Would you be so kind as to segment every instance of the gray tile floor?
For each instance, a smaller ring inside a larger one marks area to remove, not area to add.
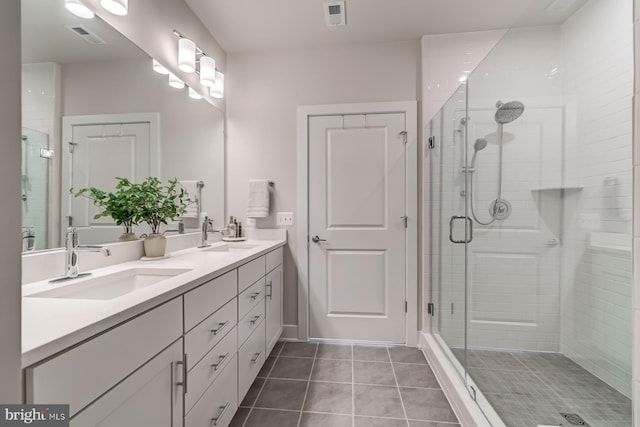
[[[232,427],[448,427],[460,426],[422,353],[414,348],[391,346],[368,346],[341,344],[296,343],[278,343],[253,384],[231,423]]]
[[[466,356],[470,375],[508,427],[531,427],[540,424],[568,426],[572,425],[560,416],[560,412],[578,414],[592,427],[630,427],[632,423],[632,401],[563,355],[554,353],[488,351],[470,350]],[[462,361],[462,350],[453,350],[457,358]]]

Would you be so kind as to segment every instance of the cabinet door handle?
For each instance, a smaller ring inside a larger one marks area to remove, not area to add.
[[[217,416],[211,419],[212,422],[214,426],[219,424],[218,423],[223,417],[230,404],[228,401],[225,405],[221,406],[219,406],[219,412]]]
[[[272,281],[268,281],[270,282],[265,285],[268,287],[268,291],[269,291],[267,295],[266,296],[270,298],[268,299],[272,299]]]
[[[251,359],[252,364],[256,364],[262,352],[257,352],[259,353],[255,353],[254,358]]]
[[[229,354],[229,352],[226,353],[226,354],[219,356],[219,360],[218,363],[214,364],[211,365],[211,367],[215,370],[213,371],[217,371],[219,367],[228,356]]]
[[[256,299],[261,293],[262,292],[256,292],[252,294],[251,293],[250,298],[252,301]]]
[[[188,379],[187,370],[187,353],[183,354],[183,360],[181,361],[176,362],[176,365],[181,365],[182,367],[182,382],[177,382],[176,384],[183,387],[184,394],[188,393],[187,392],[187,377]]]
[[[256,315],[258,316],[254,316],[254,318],[249,322],[253,325],[255,325],[259,320],[262,316],[263,315]]]
[[[212,329],[211,332],[214,335],[216,335],[229,324],[229,321],[225,321],[218,324],[218,328],[216,329]]]

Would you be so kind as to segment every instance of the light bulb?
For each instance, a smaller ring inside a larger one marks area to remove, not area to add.
[[[189,87],[189,97],[199,100],[204,98],[197,92],[193,89],[194,88]]]
[[[100,0],[100,3],[103,8],[109,12],[116,15],[121,16],[127,15],[128,11],[128,0]]]
[[[185,86],[184,82],[172,73],[169,73],[169,85],[177,89],[181,89]]]
[[[158,60],[153,59],[153,63],[152,61],[153,66],[153,70],[158,73],[161,74],[165,75],[169,74],[169,70],[157,61]]]
[[[213,58],[203,55],[200,59],[200,83],[205,86],[209,87],[213,87],[215,84],[215,72],[216,74],[215,65],[215,61]]]
[[[77,16],[82,18],[89,19],[95,16],[94,12],[85,5],[79,0],[65,0],[65,7],[68,11]]]
[[[178,47],[178,68],[182,71],[189,73],[193,73],[195,71],[196,61],[196,47],[195,43],[191,40],[186,38],[180,38]]]
[[[224,74],[218,71],[216,71],[216,81],[215,85],[212,89],[211,87],[210,95],[215,98],[223,98],[224,94]]]

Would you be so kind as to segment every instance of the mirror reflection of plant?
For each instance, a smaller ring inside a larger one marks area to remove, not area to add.
[[[106,192],[95,187],[83,188],[75,192],[73,188],[69,191],[76,197],[83,196],[89,198],[95,206],[102,210],[94,216],[94,220],[103,217],[111,217],[117,225],[122,225],[125,233],[133,233],[133,226],[138,224],[142,220],[141,215],[140,203],[142,194],[138,184],[132,183],[128,178],[116,177],[117,183],[114,192]]]
[[[189,197],[186,190],[178,184],[177,179],[169,180],[165,187],[157,177],[148,177],[142,183],[138,184],[140,196],[139,205],[138,219],[148,223],[151,228],[151,233],[158,234],[160,231],[160,226],[174,220],[187,212],[187,207],[196,202]]]

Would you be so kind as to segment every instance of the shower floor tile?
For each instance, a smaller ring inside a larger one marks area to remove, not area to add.
[[[416,349],[397,346],[369,346],[344,344],[302,343],[286,343],[275,348],[231,422],[232,427],[258,426],[263,427],[439,427],[459,427],[457,420],[432,371],[421,352]]]
[[[469,368],[469,374],[476,383],[494,409],[508,427],[525,427],[541,425],[570,425],[559,413],[576,413],[592,427],[632,427],[632,401],[563,355],[554,353],[521,352],[470,350],[467,354],[467,361],[475,361]],[[461,361],[464,353],[455,349],[454,353]]]

